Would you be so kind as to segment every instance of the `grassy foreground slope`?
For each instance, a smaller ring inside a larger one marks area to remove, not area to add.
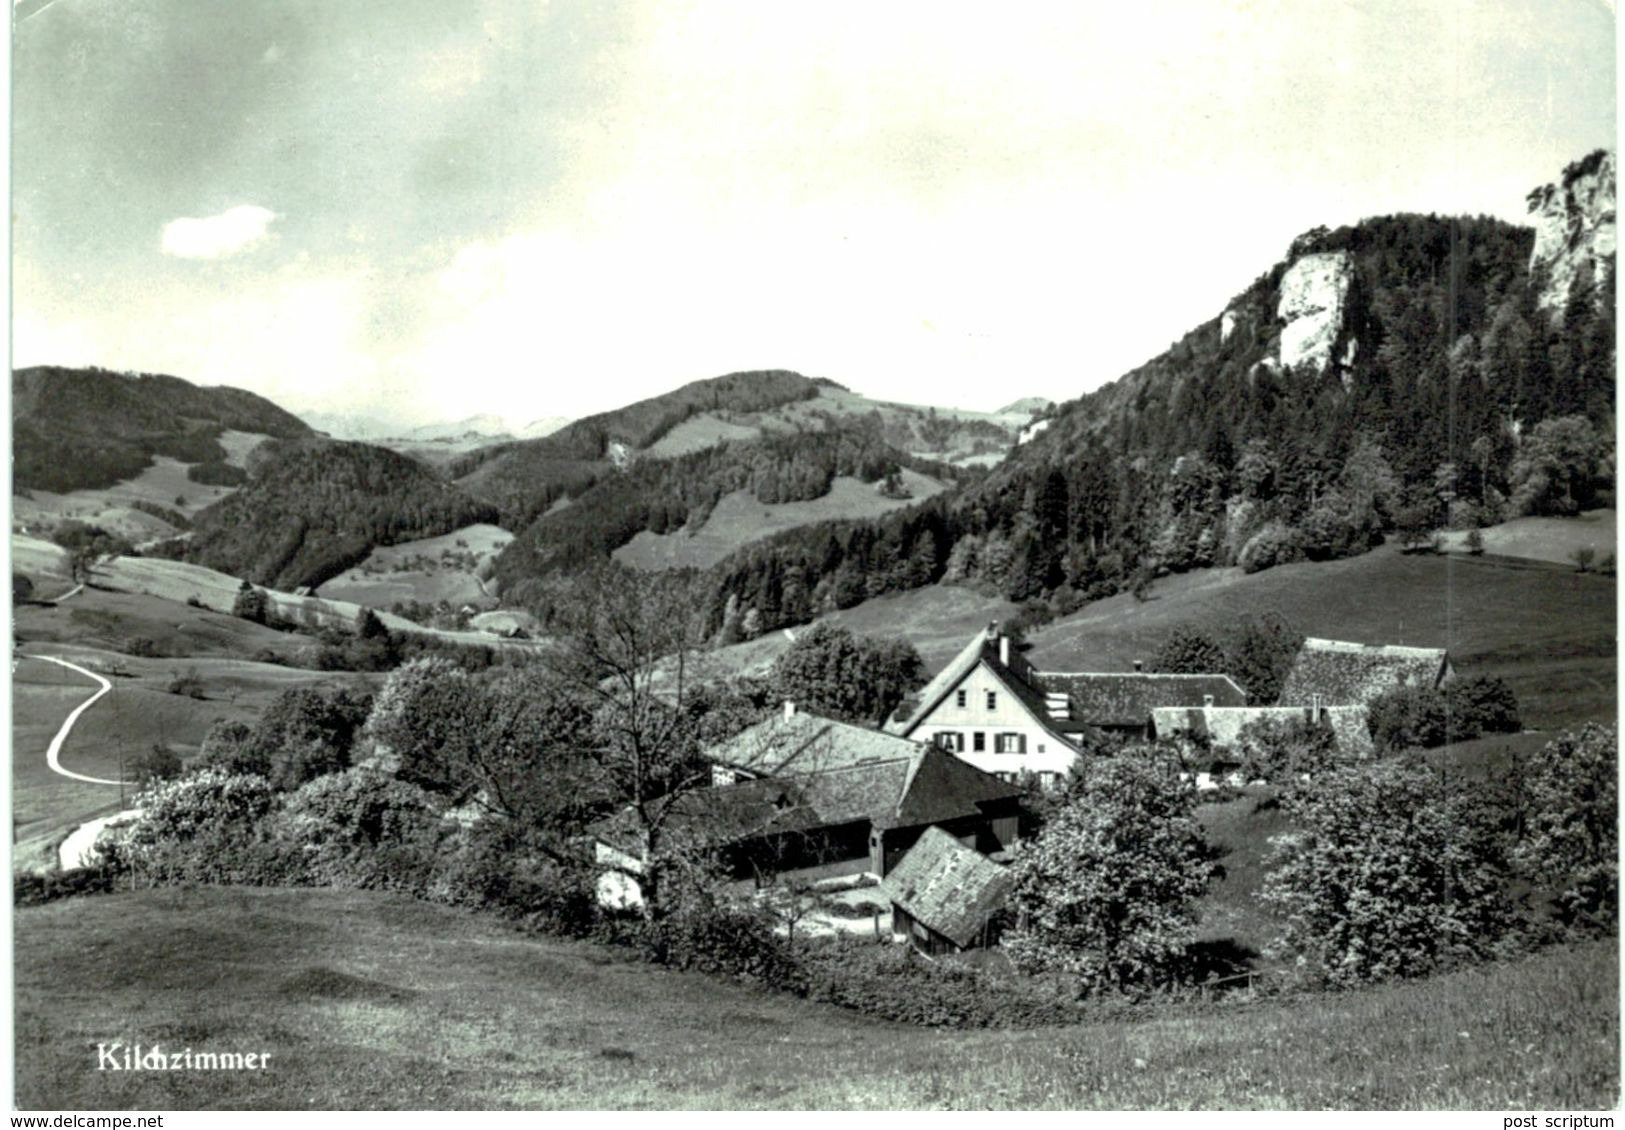
[[[16,1101],[27,1109],[167,1108],[820,1107],[1600,1108],[1618,1098],[1617,948],[1599,943],[1546,953],[1529,961],[1364,992],[1280,1002],[1232,1003],[1043,1031],[957,1033],[908,1028],[702,976],[661,970],[594,946],[525,937],[487,921],[399,897],[357,892],[214,888],[141,892],[80,899],[18,911],[16,922]],[[201,1073],[96,1071],[96,1045],[116,1040],[178,1050],[272,1053],[269,1070]]]

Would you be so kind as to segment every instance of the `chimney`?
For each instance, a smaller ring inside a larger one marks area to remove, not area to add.
[[[1214,696],[1211,694],[1203,694],[1203,704],[1204,708],[1210,708],[1214,706]]]
[[[783,718],[786,722],[790,720],[796,715],[796,706],[794,702],[790,700],[785,700],[783,704]]]
[[[1001,665],[1008,667],[1010,662],[1010,637],[1001,635],[998,637],[999,643],[999,657]]]
[[[1136,673],[1139,673],[1143,671],[1143,664],[1142,660],[1136,659],[1133,662],[1133,668]]]
[[[1311,722],[1318,725],[1322,719],[1323,708],[1321,695],[1317,693],[1311,696]]]
[[[986,634],[989,639],[998,638],[999,621],[994,620],[989,622],[986,630]]]

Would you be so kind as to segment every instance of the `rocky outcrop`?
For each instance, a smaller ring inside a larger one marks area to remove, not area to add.
[[[1353,276],[1353,258],[1345,251],[1306,254],[1297,259],[1283,276],[1279,290],[1277,317],[1281,324],[1280,341],[1277,360],[1280,368],[1290,370],[1305,366],[1323,374],[1331,362],[1346,320],[1349,291]]]
[[[1566,168],[1560,181],[1535,190],[1528,196],[1528,208],[1537,234],[1529,270],[1539,288],[1537,302],[1561,317],[1576,281],[1584,275],[1601,278],[1603,264],[1614,256],[1616,248],[1616,156],[1612,151],[1600,150]]]

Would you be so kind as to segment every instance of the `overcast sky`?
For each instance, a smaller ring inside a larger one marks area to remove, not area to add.
[[[515,420],[590,413],[728,370],[783,367],[834,379],[875,397],[990,409],[1026,394],[1065,400],[1120,375],[1223,307],[1307,228],[1402,210],[1523,216],[1525,193],[1615,135],[1615,13],[1605,0],[1328,2],[944,4],[483,0],[23,0],[14,42],[14,361],[145,370],[252,388],[287,406],[419,422],[489,412]]]

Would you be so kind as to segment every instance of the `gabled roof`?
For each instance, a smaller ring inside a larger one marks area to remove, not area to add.
[[[1201,707],[1210,695],[1215,706],[1238,707],[1246,705],[1246,693],[1226,674],[1108,673],[1062,673],[1042,672],[1036,674],[1036,682],[1048,693],[1064,693],[1068,696],[1073,718],[1099,726],[1143,726],[1152,709],[1170,707]]]
[[[1013,697],[1020,701],[1035,721],[1066,746],[1076,749],[1089,747],[1098,735],[1093,726],[1079,719],[1056,719],[1049,717],[1043,690],[1037,684],[1038,674],[1026,659],[1013,653],[1008,664],[1001,661],[995,637],[979,632],[921,691],[905,700],[884,727],[887,733],[904,736],[913,732],[977,666],[985,666]]]
[[[910,742],[913,751],[909,757],[874,761],[815,772],[764,778],[693,790],[678,799],[664,827],[668,835],[695,844],[717,846],[762,836],[790,833],[867,821],[878,829],[936,823],[979,814],[983,807],[1019,796],[1020,790],[938,749]],[[637,824],[625,810],[593,829],[603,842],[630,849],[636,848]]]
[[[1309,706],[1317,694],[1324,705],[1366,705],[1385,691],[1400,685],[1436,687],[1445,674],[1448,655],[1446,649],[1375,645],[1311,638],[1306,639],[1282,686],[1278,702],[1282,705]]]
[[[780,712],[707,751],[706,759],[762,776],[817,772],[882,760],[914,757],[921,747],[921,743],[869,728],[799,711],[787,717]]]
[[[881,882],[885,894],[916,920],[962,947],[969,945],[990,916],[1005,906],[1014,887],[1014,877],[1008,870],[967,847],[938,827],[929,828]]]
[[[1311,708],[1294,706],[1254,707],[1173,707],[1155,709],[1150,713],[1155,736],[1166,737],[1181,733],[1206,738],[1215,749],[1227,750],[1237,746],[1242,730],[1251,723],[1262,720],[1309,720]],[[1323,707],[1323,713],[1333,733],[1336,747],[1341,753],[1358,757],[1369,756],[1374,750],[1367,723],[1367,709],[1363,706]]]
[[[887,733],[901,735],[909,734],[948,694],[960,682],[987,657],[989,639],[985,633],[979,633],[958,653],[918,693],[907,698],[884,727]],[[997,657],[995,652],[992,657],[996,663]]]

